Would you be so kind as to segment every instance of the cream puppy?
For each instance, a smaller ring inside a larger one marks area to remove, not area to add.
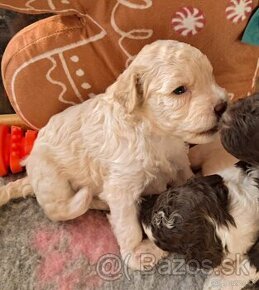
[[[98,196],[108,204],[110,209],[109,219],[118,241],[123,259],[129,257],[129,267],[140,268],[140,253],[152,250],[159,260],[163,252],[155,248],[150,249],[150,244],[142,242],[142,231],[138,218],[136,202],[142,193],[161,192],[165,190],[168,183],[174,182],[181,184],[192,175],[189,165],[186,143],[204,143],[212,141],[217,130],[218,122],[226,107],[226,91],[217,85],[212,74],[212,67],[206,56],[197,49],[187,44],[171,40],[161,40],[145,46],[130,65],[106,91],[106,92],[53,116],[45,127],[41,129],[30,156],[25,161],[27,177],[0,189],[0,204],[6,203],[9,199],[34,194],[47,216],[54,221],[61,221],[73,219],[85,213],[88,209],[93,197]]]

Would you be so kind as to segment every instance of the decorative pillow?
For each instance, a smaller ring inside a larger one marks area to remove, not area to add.
[[[18,13],[17,12],[3,9],[0,9],[0,62],[1,64],[3,54],[7,45],[14,34],[15,34],[23,28],[34,22],[39,20],[50,16],[50,14],[31,15]],[[14,111],[11,105],[4,89],[2,78],[0,72],[0,115],[5,114],[13,114]],[[1,118],[1,124],[3,121]]]
[[[237,98],[250,94],[254,90],[259,64],[259,47],[244,44],[240,40],[250,17],[258,4],[258,0],[232,0],[210,1],[184,0],[95,0],[50,0],[46,1],[38,0],[0,0],[0,7],[14,10],[24,13],[44,13],[48,12],[59,14],[40,21],[25,28],[12,39],[7,48],[2,63],[2,72],[6,91],[14,108],[27,124],[36,129],[42,127],[52,115],[68,107],[104,91],[125,68],[144,45],[158,39],[174,39],[192,44],[208,56],[213,65],[216,78],[219,84],[227,89],[232,97]]]

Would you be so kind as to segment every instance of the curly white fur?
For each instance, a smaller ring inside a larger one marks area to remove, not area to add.
[[[142,231],[137,216],[136,201],[142,192],[162,192],[169,182],[183,182],[192,175],[189,164],[185,142],[192,143],[205,143],[211,141],[215,135],[209,131],[217,125],[218,120],[214,110],[216,105],[226,100],[226,92],[215,83],[211,66],[206,56],[197,49],[189,45],[170,40],[164,40],[145,46],[127,69],[107,91],[83,103],[72,107],[52,117],[47,125],[40,131],[31,154],[25,162],[29,181],[32,187],[20,186],[24,196],[33,190],[39,203],[49,218],[56,221],[73,219],[85,213],[93,197],[97,195],[108,203],[111,212],[109,218],[120,247],[123,257],[137,252],[142,240]],[[0,190],[0,204],[6,203],[7,187]],[[179,86],[185,86],[188,90],[179,96],[172,92]],[[17,197],[11,189],[8,198]],[[131,267],[139,267],[132,258]]]

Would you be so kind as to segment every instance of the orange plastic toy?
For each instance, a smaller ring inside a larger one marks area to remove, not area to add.
[[[9,127],[5,125],[0,125],[0,176],[4,176],[8,174],[9,170],[13,173],[22,172],[23,168],[20,163],[31,151],[35,140],[37,136],[37,132],[33,130],[28,130],[24,132],[20,127],[14,126]]]

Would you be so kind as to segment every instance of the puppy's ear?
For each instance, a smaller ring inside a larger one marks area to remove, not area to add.
[[[214,175],[204,176],[205,177],[200,177],[200,181],[201,180],[205,182],[214,189],[215,192],[219,199],[222,203],[227,204],[228,196],[228,189],[224,183],[224,179],[219,175],[215,174]]]
[[[211,175],[198,177],[195,178],[196,182],[204,182],[213,187],[214,186],[219,185],[217,184],[221,184],[225,181],[223,179],[220,175],[214,174],[215,175]]]
[[[123,105],[128,113],[132,113],[137,107],[140,107],[144,99],[143,87],[142,82],[142,75],[135,70],[131,68],[128,68],[118,79],[114,85],[112,87],[113,92],[112,92],[115,99],[116,100],[122,105]]]
[[[215,174],[213,175],[203,176],[194,178],[196,184],[197,183],[201,183],[199,184],[205,183],[211,187],[213,189],[220,200],[221,202],[226,203],[228,198],[228,190],[225,184],[224,183],[224,179],[219,175]]]
[[[187,247],[186,248],[186,261],[190,261],[193,259],[199,262],[199,265],[203,268],[211,269],[216,267],[220,265],[222,261],[223,257],[223,247],[221,241],[216,234],[214,226],[208,222],[204,222],[202,227],[203,231],[199,232],[200,228],[196,231],[192,231],[192,236],[189,240],[189,243],[186,243]],[[192,242],[196,240],[196,243]]]

